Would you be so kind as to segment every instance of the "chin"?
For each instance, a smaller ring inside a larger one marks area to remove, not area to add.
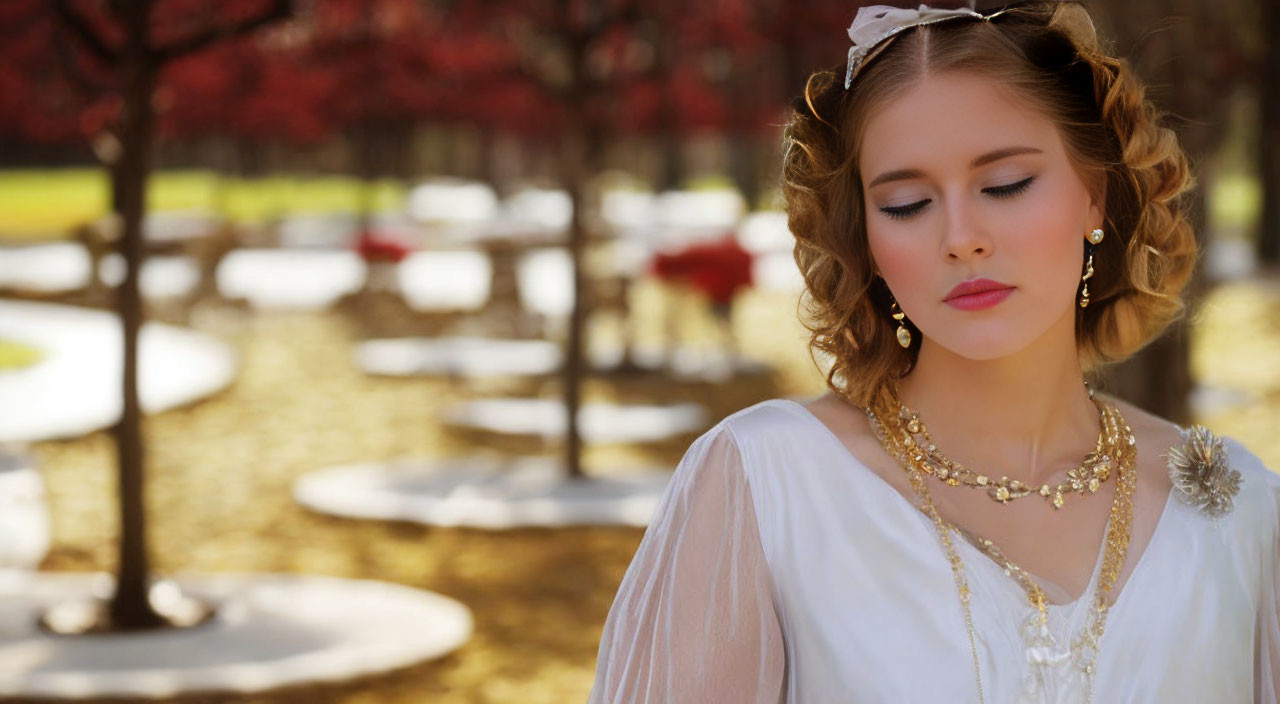
[[[940,337],[927,337],[928,342],[940,346],[953,355],[975,361],[987,361],[1011,356],[1028,347],[1034,342],[1037,336],[1028,331],[1014,331],[1006,328],[999,330],[986,329],[982,330],[975,329],[963,332],[953,331],[953,334]]]
[[[984,319],[974,319],[965,312],[959,319],[954,315],[940,316],[931,327],[937,334],[926,335],[926,342],[940,346],[953,355],[976,361],[985,361],[1009,357],[1038,344],[1050,344],[1050,338],[1074,338],[1074,309],[1054,301],[1037,307],[1011,309]]]

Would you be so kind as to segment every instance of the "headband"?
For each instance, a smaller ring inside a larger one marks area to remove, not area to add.
[[[969,8],[938,8],[921,3],[917,9],[901,8],[885,5],[873,5],[860,7],[847,32],[853,43],[849,50],[844,88],[849,88],[856,73],[866,61],[872,58],[888,45],[885,41],[910,28],[956,19],[969,18],[988,21],[1026,2],[999,3],[982,11],[973,8],[977,0],[968,0]]]

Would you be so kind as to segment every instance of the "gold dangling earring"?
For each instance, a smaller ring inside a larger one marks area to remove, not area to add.
[[[895,299],[891,306],[891,315],[893,319],[899,322],[899,326],[896,331],[898,343],[904,348],[909,348],[912,340],[911,334],[903,322],[905,315],[901,310]],[[896,308],[897,312],[893,312]]]
[[[1099,243],[1103,238],[1103,231],[1100,229],[1094,229],[1088,236],[1089,243],[1086,270],[1082,277],[1084,284],[1082,295],[1079,301],[1079,306],[1083,308],[1087,307],[1089,303],[1089,294],[1086,281],[1094,275],[1093,260],[1093,246]]]

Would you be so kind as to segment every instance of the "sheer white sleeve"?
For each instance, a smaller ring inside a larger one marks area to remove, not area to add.
[[[1256,655],[1253,704],[1280,704],[1280,540],[1275,539],[1275,534],[1280,534],[1280,526],[1269,526],[1273,535],[1262,550],[1262,587],[1258,609]],[[1265,485],[1270,501],[1275,508],[1271,515],[1272,520],[1280,522],[1280,479],[1268,481]]]
[[[1280,524],[1280,485],[1280,477],[1270,470],[1262,466],[1261,461],[1250,455],[1248,459],[1256,461],[1259,475],[1265,478],[1260,488],[1267,493],[1266,501],[1270,526],[1259,526],[1265,537],[1258,555],[1262,565],[1259,610],[1255,633],[1255,685],[1254,704],[1278,704],[1280,700]]]
[[[628,704],[642,702],[717,704],[778,703],[781,699],[784,661],[782,631],[772,602],[772,587],[760,540],[756,516],[739,449],[730,430],[723,423],[697,439],[683,457],[625,574],[604,625],[594,684],[588,704]]]

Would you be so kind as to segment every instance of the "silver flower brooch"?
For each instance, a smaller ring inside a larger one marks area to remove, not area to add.
[[[1206,515],[1215,518],[1223,516],[1230,512],[1234,505],[1233,499],[1238,494],[1241,481],[1241,472],[1230,467],[1228,453],[1221,437],[1217,437],[1204,425],[1193,425],[1188,428],[1179,428],[1184,441],[1181,446],[1171,447],[1166,453],[1169,472],[1175,491],[1182,502],[1198,509]]]

